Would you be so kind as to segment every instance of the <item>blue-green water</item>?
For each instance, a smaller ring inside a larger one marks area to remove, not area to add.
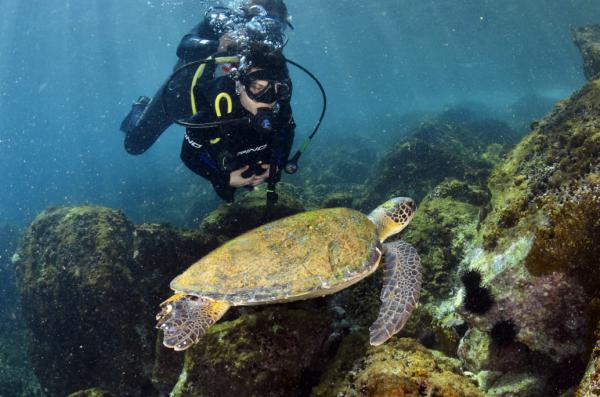
[[[128,156],[122,148],[122,133],[118,131],[119,123],[137,95],[152,95],[173,67],[178,39],[199,21],[207,3],[196,1],[45,1],[38,4],[10,0],[4,1],[0,24],[0,163],[3,185],[0,191],[0,220],[23,226],[49,204],[92,202],[126,210],[138,219],[170,220],[158,203],[149,215],[139,208],[146,201],[155,201],[166,192],[177,192],[193,183],[205,187],[206,195],[199,198],[212,208],[216,201],[208,185],[179,164],[179,149],[183,128],[173,126],[147,154],[139,157]],[[495,111],[499,118],[511,118],[504,108],[524,95],[534,94],[554,99],[564,97],[583,83],[580,56],[570,40],[570,28],[600,21],[600,8],[595,0],[527,1],[342,1],[328,2],[310,0],[288,2],[295,28],[284,52],[316,73],[328,91],[330,107],[320,134],[329,142],[344,141],[350,132],[366,135],[376,142],[385,140],[407,112],[436,110],[459,102],[482,102]],[[311,129],[320,109],[320,96],[311,81],[294,70],[295,91],[294,106],[298,126],[297,146]]]

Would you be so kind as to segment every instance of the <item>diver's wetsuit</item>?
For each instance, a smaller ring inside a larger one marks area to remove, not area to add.
[[[145,102],[134,104],[134,108],[121,124],[121,130],[126,133],[124,144],[126,151],[131,154],[136,155],[144,153],[173,122],[165,111],[163,103],[163,93],[166,82],[159,89],[149,103]],[[177,49],[178,60],[175,66],[174,70],[188,63],[203,60],[216,53],[219,46],[219,40],[222,32],[226,31],[225,26],[236,17],[232,10],[222,7],[216,7],[209,10],[205,15],[202,21],[183,37]],[[268,35],[282,35],[282,32],[268,32]]]
[[[200,88],[196,87],[198,105],[198,112],[194,117],[194,123],[209,123],[221,121],[239,120],[232,123],[224,123],[216,127],[188,127],[182,145],[181,158],[188,168],[210,181],[218,195],[228,202],[232,202],[235,189],[229,185],[230,173],[247,165],[266,164],[276,165],[278,170],[277,179],[287,160],[293,143],[295,126],[289,101],[277,103],[278,111],[271,115],[272,128],[267,130],[253,122],[252,116],[241,104],[235,90],[235,82],[227,75],[208,82]],[[228,113],[228,104],[231,104],[231,112]]]

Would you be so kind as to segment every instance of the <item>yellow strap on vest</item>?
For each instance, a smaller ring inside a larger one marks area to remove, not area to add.
[[[233,107],[233,102],[231,97],[228,93],[224,92],[220,92],[215,99],[215,105],[214,103],[215,111],[218,118],[222,117],[221,104],[221,100],[225,99],[227,103],[227,114],[228,114],[232,113]]]
[[[197,84],[198,79],[201,77],[205,69],[206,64],[202,63],[198,68],[195,73],[193,78],[190,90],[190,96],[192,112],[193,115],[196,115],[198,111],[197,108],[195,96],[194,91]]]
[[[198,81],[204,73],[207,63],[201,63],[197,69],[193,77],[192,82],[190,89],[190,98],[192,113],[195,116],[198,112],[195,95],[194,91]],[[232,63],[236,63],[240,62],[240,58],[236,56],[226,56],[214,58],[214,63],[217,64]],[[228,94],[226,98],[228,105],[228,113],[232,113],[232,102],[231,98]],[[218,106],[215,106],[217,110],[218,117],[222,117]],[[222,98],[220,94],[217,98],[216,103]],[[208,57],[206,61],[212,60],[212,57]]]

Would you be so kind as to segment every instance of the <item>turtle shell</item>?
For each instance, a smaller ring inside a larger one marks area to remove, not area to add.
[[[357,282],[375,270],[381,256],[381,248],[375,225],[363,213],[347,208],[334,208],[305,212],[264,225],[248,232],[226,243],[199,260],[171,282],[171,288],[176,291],[230,302],[234,305],[248,305],[302,299],[330,294]]]

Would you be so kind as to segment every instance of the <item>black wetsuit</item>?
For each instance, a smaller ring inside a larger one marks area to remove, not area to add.
[[[270,129],[263,128],[241,104],[235,90],[235,82],[227,75],[208,82],[201,87],[196,87],[198,112],[194,117],[194,123],[212,123],[218,121],[225,121],[218,126],[192,128],[188,126],[182,145],[181,158],[188,168],[210,181],[218,195],[226,201],[232,201],[235,189],[229,185],[230,173],[247,165],[267,164],[276,165],[279,172],[274,178],[277,179],[287,160],[293,143],[295,126],[289,102],[277,103],[277,112],[269,112]],[[231,112],[227,111],[231,105]]]
[[[216,8],[208,11],[201,22],[182,38],[177,49],[178,60],[175,66],[174,70],[187,63],[203,60],[217,52],[219,44],[219,40],[223,26],[232,17],[232,11],[226,8]],[[165,111],[165,107],[163,103],[163,92],[165,88],[166,81],[146,106],[141,115],[134,120],[131,126],[121,126],[126,134],[124,144],[126,151],[131,154],[136,155],[144,153],[173,122],[171,118]]]

